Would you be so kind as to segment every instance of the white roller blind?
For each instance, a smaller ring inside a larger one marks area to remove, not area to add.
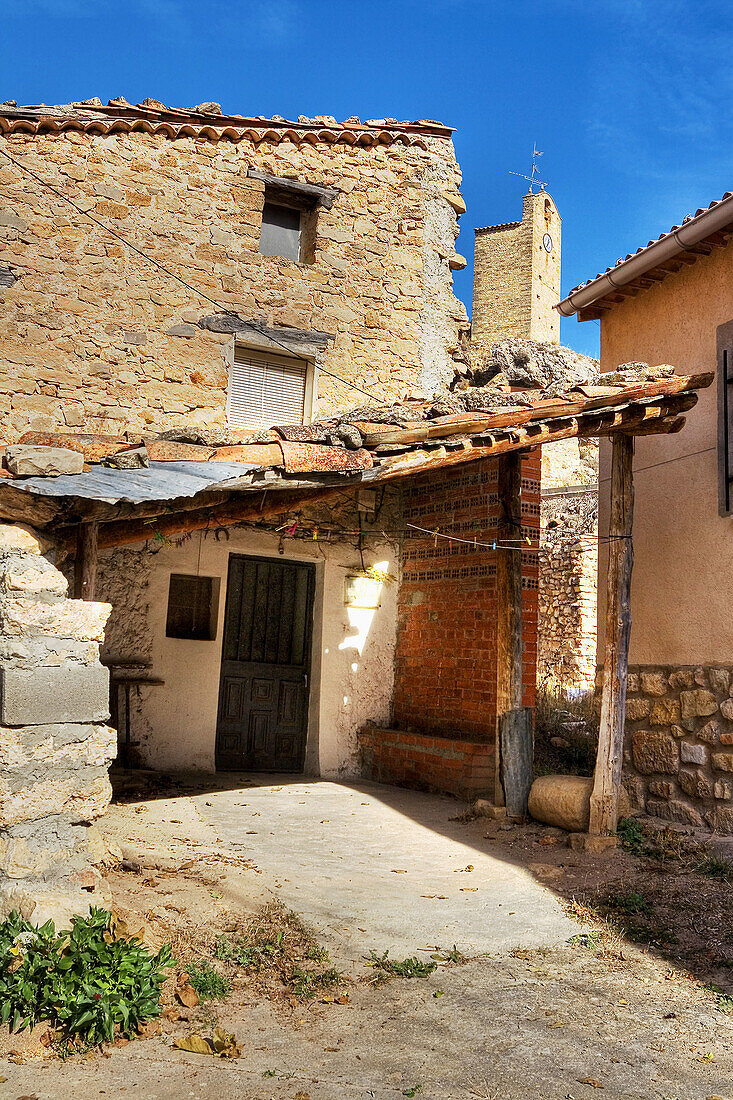
[[[300,424],[304,422],[307,362],[276,355],[266,355],[235,346],[233,360],[230,365],[227,407],[228,424],[235,426],[269,427],[275,425]]]

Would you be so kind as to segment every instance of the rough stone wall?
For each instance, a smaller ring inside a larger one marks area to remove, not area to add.
[[[99,661],[99,650],[110,605],[66,599],[67,580],[42,553],[48,548],[27,527],[0,526],[0,916],[15,908],[39,925],[50,916],[61,922],[105,898],[102,881],[92,864],[99,858],[99,838],[88,825],[107,809],[111,795],[107,769],[115,753],[115,731],[107,727],[109,676]]]
[[[522,222],[476,229],[475,243],[473,305],[471,328],[471,360],[476,363],[489,353],[494,343],[517,337],[559,344],[559,315],[553,307],[560,297],[561,222],[553,201],[545,192],[524,195]],[[543,238],[547,232],[552,237],[553,245],[549,253],[544,249]]]
[[[545,495],[543,486],[542,506],[542,535],[539,559],[538,646],[538,681],[555,687],[592,688],[595,680],[596,664],[598,533],[598,488],[578,489],[555,495]]]
[[[222,306],[279,331],[278,339],[288,340],[288,328],[328,334],[329,339],[310,352],[322,366],[387,399],[451,378],[467,322],[464,308],[452,292],[460,176],[451,142],[431,135],[425,138],[426,149],[394,143],[365,148],[360,145],[214,141],[137,133],[100,136],[69,132],[57,135],[0,137],[12,156]],[[212,306],[131,251],[11,165],[0,166],[0,263],[10,271],[13,284],[0,286],[0,410],[9,442],[27,429],[48,430],[67,427],[106,432],[224,424],[231,326]],[[314,262],[302,263],[258,253],[265,184],[246,175],[249,168],[338,190],[332,209],[318,209]],[[314,416],[352,405],[357,395],[341,383],[321,373]],[[243,331],[242,341],[256,345],[262,341]]]
[[[402,583],[400,587],[394,705],[394,721],[401,728],[444,737],[492,741],[496,731],[496,555],[489,544],[496,538],[499,513],[497,460],[489,459],[415,478],[403,494],[404,521],[466,540],[476,539],[478,546],[429,537],[407,540],[403,553]],[[537,609],[537,553],[529,550],[523,553],[524,705],[533,705],[535,696]],[[536,450],[524,458],[522,468],[522,533],[536,540],[539,526],[540,453]]]
[[[725,834],[733,834],[733,667],[654,667],[634,666],[629,673],[627,693],[624,760],[625,784],[635,808],[663,819],[699,827],[708,827]]]

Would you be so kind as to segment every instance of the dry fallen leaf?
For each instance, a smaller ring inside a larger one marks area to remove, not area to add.
[[[199,1003],[199,999],[195,990],[187,980],[176,989],[175,994],[179,1001],[188,1008],[196,1007]]]
[[[599,1081],[591,1077],[587,1077],[583,1078],[579,1078],[577,1079],[579,1083],[590,1086],[596,1089],[603,1089],[605,1086]]]
[[[198,1032],[174,1041],[173,1047],[189,1052],[209,1055],[222,1058],[237,1058],[241,1056],[241,1048],[237,1042],[234,1035],[226,1032],[222,1028],[216,1027],[211,1038],[202,1037]]]
[[[469,873],[474,870],[474,866],[470,864],[463,868],[455,869],[455,873]]]
[[[401,874],[405,874],[409,873],[405,870],[399,869],[391,869],[391,873]]]

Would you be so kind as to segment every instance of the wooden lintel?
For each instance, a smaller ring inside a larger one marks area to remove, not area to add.
[[[329,488],[310,492],[279,490],[260,493],[247,493],[244,501],[240,495],[225,504],[198,512],[188,512],[158,517],[150,520],[137,520],[117,521],[100,526],[97,546],[101,549],[136,543],[155,538],[161,540],[192,531],[222,528],[248,522],[255,522],[273,515],[286,514],[311,503],[322,501],[342,495],[348,486]]]
[[[600,836],[614,834],[617,825],[618,801],[622,767],[628,658],[631,623],[630,595],[633,558],[632,530],[633,522],[633,437],[619,432],[613,439],[611,489],[611,510],[609,530],[604,668],[598,748],[590,806],[589,834]]]
[[[93,602],[95,598],[95,592],[98,554],[98,538],[99,528],[97,522],[83,522],[78,525],[76,545],[76,553],[74,567],[74,598]]]

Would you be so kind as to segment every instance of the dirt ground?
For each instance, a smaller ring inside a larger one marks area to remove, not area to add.
[[[171,941],[179,972],[166,985],[160,1035],[61,1061],[40,1042],[41,1034],[2,1037],[0,1045],[0,1097],[47,1100],[132,1094],[165,1100],[230,1096],[247,1100],[317,1100],[414,1097],[453,1100],[589,1100],[600,1095],[621,1100],[733,1100],[733,894],[724,866],[684,833],[651,830],[626,837],[631,849],[598,856],[572,851],[562,833],[536,825],[510,826],[484,819],[455,822],[470,844],[523,867],[552,889],[573,920],[574,934],[562,945],[517,948],[474,958],[415,941],[416,977],[389,973],[369,955],[375,945],[364,939],[363,956],[345,969],[328,957],[321,941],[280,903],[277,879],[222,841],[193,798],[179,789],[173,802],[161,791],[126,791],[104,825],[115,855],[108,875],[117,910],[143,928],[150,945]],[[187,1009],[177,995],[188,968],[205,963],[231,984],[231,993]],[[217,1024],[236,1036],[242,1056],[227,1061],[174,1049],[173,1041],[194,1031],[208,1036]]]

